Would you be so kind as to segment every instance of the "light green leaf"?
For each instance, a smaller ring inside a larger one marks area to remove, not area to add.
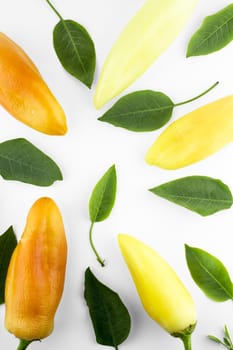
[[[212,53],[221,49],[231,42],[233,39],[233,5],[232,3],[218,12],[212,15],[205,18],[200,28],[192,37],[188,45],[187,57],[193,56],[206,55]]]
[[[127,309],[121,300],[118,294],[99,281],[94,275],[88,267],[85,273],[85,291],[84,296],[88,306],[96,337],[97,343],[114,347],[116,350],[118,345],[122,343],[128,336],[130,331],[130,316]]]
[[[28,141],[22,138],[19,138],[6,141],[0,144],[0,173],[3,178],[7,180],[14,180],[32,184],[40,186],[47,186],[51,185],[54,181],[58,180],[62,180],[62,176],[61,172],[59,168],[54,161]]]
[[[214,336],[210,335],[208,335],[208,338],[213,341],[219,344],[223,344],[221,340],[218,338]]]
[[[98,182],[95,187],[91,195],[89,203],[89,212],[91,223],[103,221],[109,216],[114,205],[116,194],[116,182],[117,182],[115,165],[114,165],[108,169],[108,170]]]
[[[17,244],[17,239],[12,227],[13,226],[9,227],[7,231],[0,236],[0,304],[4,303],[5,299],[4,297],[5,291],[5,282],[8,268],[12,254]]]
[[[170,201],[182,206],[199,214],[203,216],[211,215],[221,210],[230,208],[233,204],[233,200],[232,195],[227,185],[219,180],[204,176],[189,176],[166,183],[154,188],[150,189],[151,192]]]
[[[208,336],[209,339],[219,344],[223,345],[226,349],[231,350],[233,350],[233,343],[230,336],[229,332],[227,328],[227,326],[224,327],[224,332],[225,336],[223,337],[223,341],[216,337],[211,335]]]
[[[214,256],[203,250],[185,245],[186,260],[190,272],[193,279],[200,289],[205,293],[207,297],[215,301],[220,302],[228,300],[233,298],[233,286],[228,272],[226,268],[219,259]]]

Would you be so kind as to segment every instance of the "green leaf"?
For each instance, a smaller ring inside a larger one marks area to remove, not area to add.
[[[94,189],[91,196],[89,203],[89,212],[91,223],[103,221],[109,216],[114,205],[116,194],[116,184],[117,182],[115,164],[111,167],[110,167],[100,180],[99,180]]]
[[[17,239],[12,227],[13,226],[9,227],[7,231],[0,236],[0,269],[1,273],[0,274],[0,304],[4,303],[5,299],[4,300],[5,286],[5,282],[8,268],[12,254],[17,244]]]
[[[61,19],[55,27],[53,33],[53,40],[54,48],[59,59],[62,65],[66,71],[75,77],[86,85],[90,88],[92,84],[95,70],[96,62],[96,57],[94,44],[90,36],[87,31],[83,26],[76,22],[71,20],[67,20]]]
[[[233,5],[232,3],[218,12],[212,15],[205,18],[201,26],[197,32],[193,35],[188,45],[187,57],[193,56],[206,55],[212,53],[221,49],[231,42],[233,39]]]
[[[116,102],[111,109],[106,112],[102,117],[97,119],[101,121],[107,122],[115,126],[124,128],[133,131],[142,132],[147,131],[151,131],[160,128],[170,120],[173,111],[174,105],[170,98],[161,92],[159,92],[148,90],[143,91],[139,91],[131,93],[123,97]]]
[[[224,331],[225,337],[228,341],[231,346],[233,346],[233,345],[228,329],[226,325],[224,327]]]
[[[203,216],[207,216],[215,213],[221,210],[230,208],[233,204],[233,200],[232,195],[229,189],[224,183],[219,180],[204,176],[189,176],[166,183],[154,188],[150,189],[151,192],[170,201],[182,206],[199,214]]]
[[[142,132],[150,131],[161,128],[164,125],[170,120],[174,107],[180,106],[191,102],[198,99],[206,94],[218,85],[218,81],[209,88],[200,94],[187,100],[174,104],[168,96],[161,92],[147,90],[137,91],[129,94],[123,97],[116,102],[111,109],[106,112],[102,117],[98,118],[98,120],[109,123],[115,126],[127,129],[131,131]]]
[[[19,138],[6,141],[0,144],[0,173],[3,178],[7,180],[14,180],[32,184],[40,186],[47,186],[51,185],[54,181],[58,180],[62,180],[62,175],[60,170],[53,160],[41,151],[28,141],[22,138]]]
[[[209,298],[215,301],[220,302],[228,300],[233,298],[233,285],[227,270],[220,260],[215,257],[207,252],[203,250],[185,245],[186,260],[190,272],[193,279],[199,287],[206,295]]]
[[[210,335],[208,335],[208,338],[213,341],[219,344],[222,344],[221,340],[214,336]]]
[[[214,336],[210,335],[207,337],[211,340],[219,344],[223,345],[226,349],[231,350],[233,350],[233,345],[229,332],[227,328],[227,325],[226,327],[225,325],[224,330],[225,337],[223,337],[223,341],[222,341],[218,338]]]
[[[97,343],[114,347],[117,349],[117,346],[123,342],[128,337],[130,330],[130,316],[125,306],[116,292],[115,292],[99,281],[93,274],[89,267],[85,273],[85,289],[84,296],[88,306],[96,337]]]

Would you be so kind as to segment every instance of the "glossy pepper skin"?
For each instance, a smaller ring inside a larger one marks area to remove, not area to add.
[[[40,73],[34,64],[24,51],[19,46],[3,33],[0,33],[0,104],[13,116],[20,121],[34,129],[43,133],[51,135],[63,135],[67,132],[66,118],[63,110],[43,79]]]
[[[143,74],[162,53],[166,50],[179,34],[187,22],[199,0],[147,0],[144,5],[131,20],[117,39],[105,61],[98,83],[94,98],[95,107],[99,109],[106,103],[119,94]]]
[[[128,235],[120,234],[118,240],[121,251],[125,261],[128,267],[136,287],[142,303],[146,311],[152,319],[159,323],[164,329],[172,335],[177,336],[186,332],[188,333],[192,331],[196,323],[196,313],[193,299],[177,275],[167,262],[158,254],[152,249],[140,241]]]
[[[190,165],[204,159],[205,158],[216,152],[229,143],[233,141],[233,95],[225,97],[203,106],[184,116],[171,124],[164,131],[157,139],[148,151],[146,155],[146,162],[150,165],[154,165],[166,169],[176,169]]]
[[[9,332],[14,334],[18,338],[27,341],[42,339],[48,336],[53,331],[55,313],[61,298],[63,290],[65,275],[67,252],[67,246],[64,228],[62,218],[59,210],[55,203],[52,199],[44,197],[37,200],[31,208],[28,215],[26,225],[22,236],[12,256],[7,274],[5,292],[5,303],[6,307],[5,320],[5,326]]]

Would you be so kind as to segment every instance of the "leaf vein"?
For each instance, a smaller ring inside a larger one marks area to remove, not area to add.
[[[82,61],[78,51],[76,47],[75,43],[72,36],[70,32],[70,30],[66,24],[65,20],[62,20],[62,22],[66,31],[67,31],[68,37],[69,37],[72,44],[75,52],[78,58],[80,64],[85,74],[87,74],[85,67]]]

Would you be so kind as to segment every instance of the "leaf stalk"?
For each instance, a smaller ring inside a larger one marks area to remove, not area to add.
[[[192,102],[198,99],[206,94],[216,87],[219,83],[220,82],[217,82],[215,83],[210,87],[206,90],[200,94],[190,99],[177,103],[174,105],[175,107],[190,103],[191,102]]]
[[[93,242],[93,230],[94,222],[92,222],[89,230],[89,241],[92,249],[96,257],[98,262],[99,262],[102,267],[106,266],[105,265],[105,263],[103,259],[102,259],[97,251]]]
[[[59,17],[60,20],[63,20],[63,17],[61,15],[53,5],[50,1],[51,0],[46,0],[46,1],[55,14]]]

